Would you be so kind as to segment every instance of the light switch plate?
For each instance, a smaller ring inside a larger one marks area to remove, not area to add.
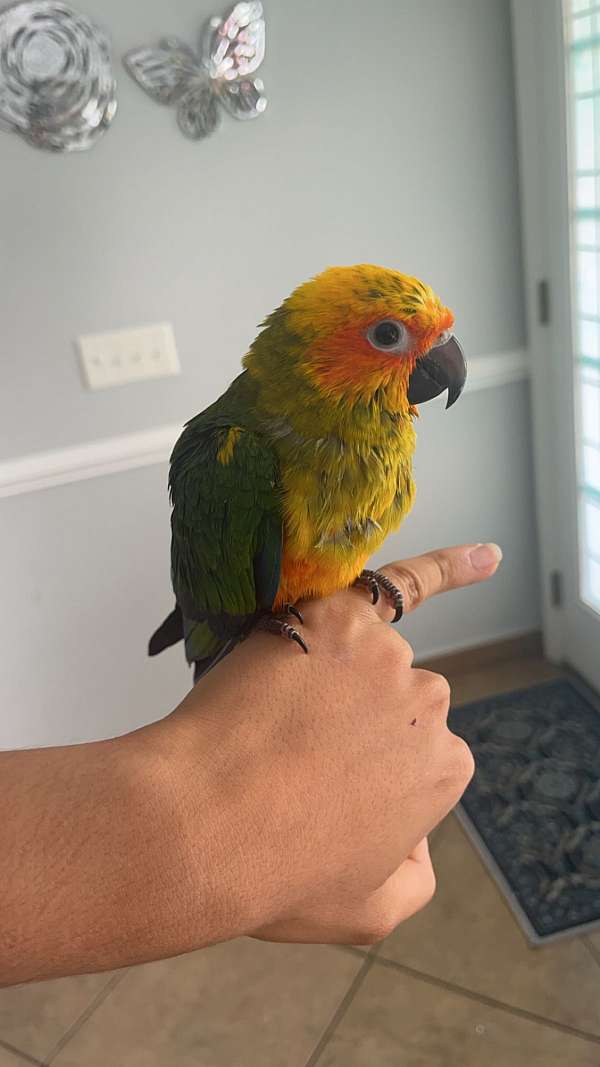
[[[77,341],[85,384],[91,391],[143,380],[178,375],[180,370],[173,329],[170,323],[160,323],[136,328],[85,335]]]

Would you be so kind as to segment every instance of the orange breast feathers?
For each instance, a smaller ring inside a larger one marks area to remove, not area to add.
[[[280,610],[286,603],[294,604],[301,600],[317,598],[328,596],[341,589],[349,587],[361,573],[367,562],[370,552],[364,550],[343,560],[314,555],[312,558],[299,558],[287,552],[284,548],[280,583],[274,606],[274,611]]]

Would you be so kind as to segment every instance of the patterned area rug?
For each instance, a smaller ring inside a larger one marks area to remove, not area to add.
[[[470,744],[478,769],[457,810],[458,817],[502,889],[529,939],[535,944],[600,927],[600,715],[593,696],[569,680],[563,679],[492,697],[451,710],[450,727]]]

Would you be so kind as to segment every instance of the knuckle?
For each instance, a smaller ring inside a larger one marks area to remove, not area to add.
[[[383,646],[387,656],[395,664],[399,666],[412,663],[414,655],[411,645],[395,630],[390,627],[385,627],[385,634],[377,635],[383,639]]]
[[[359,928],[356,932],[356,940],[353,939],[355,944],[374,945],[386,939],[395,929],[398,924],[397,918],[388,910],[381,907],[376,907],[366,911],[359,924]]]
[[[422,890],[423,907],[430,903],[436,893],[437,885],[437,880],[433,866],[430,865],[428,871],[423,877],[423,892]]]
[[[413,650],[408,643],[394,628],[383,624],[370,627],[363,642],[363,650],[369,661],[374,672],[380,671],[386,680],[386,685],[398,686],[403,689],[406,684],[406,676],[405,669],[411,666],[413,659]]]
[[[414,661],[414,651],[411,644],[404,638],[400,637],[397,631],[392,631],[401,639],[396,649],[396,654],[399,661],[400,665],[411,667]]]
[[[463,739],[449,732],[451,740],[450,751],[448,757],[446,778],[449,786],[462,793],[472,779],[475,769],[475,763],[473,755],[469,747]]]
[[[443,704],[446,709],[450,706],[451,691],[449,683],[444,676],[436,673],[431,673],[431,678],[430,683],[432,695],[436,703]]]
[[[451,691],[450,686],[447,680],[443,675],[417,668],[415,668],[414,673],[417,682],[424,691],[424,697],[434,706],[440,706],[443,710],[447,712],[450,703]]]

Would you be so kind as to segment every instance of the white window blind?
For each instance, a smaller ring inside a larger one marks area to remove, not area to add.
[[[574,331],[576,420],[579,496],[580,593],[583,601],[600,614],[600,3],[596,0],[565,0],[569,62],[570,154],[571,186],[571,231],[574,290]]]

